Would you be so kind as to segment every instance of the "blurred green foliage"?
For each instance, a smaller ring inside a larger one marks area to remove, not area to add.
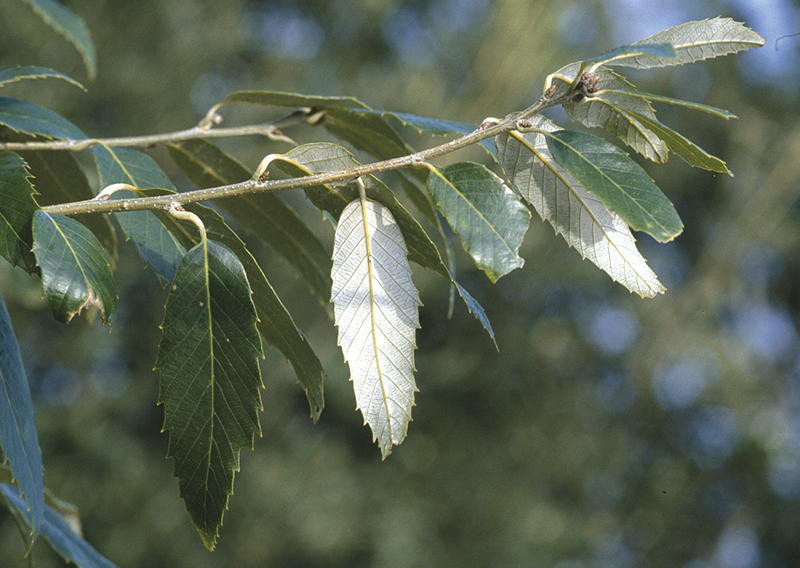
[[[5,86],[2,93],[49,106],[95,137],[155,133],[190,127],[229,92],[246,88],[355,96],[374,107],[467,122],[523,109],[539,95],[545,75],[564,64],[692,19],[729,15],[752,26],[769,41],[761,50],[694,66],[636,74],[638,87],[729,109],[741,118],[730,122],[664,108],[660,119],[727,161],[734,179],[691,168],[680,162],[645,167],[675,204],[687,228],[675,242],[661,246],[642,235],[640,247],[669,291],[650,302],[630,294],[565,246],[545,224],[533,223],[520,252],[527,264],[493,286],[461,257],[462,281],[485,308],[497,334],[498,354],[480,326],[460,305],[448,321],[446,285],[421,269],[415,276],[423,301],[417,353],[417,405],[407,441],[384,463],[361,422],[331,320],[284,263],[267,249],[259,251],[273,283],[327,368],[326,409],[315,426],[290,367],[274,349],[264,362],[264,437],[244,455],[216,552],[205,551],[178,498],[157,398],[159,377],[153,369],[165,294],[129,245],[122,245],[116,267],[120,293],[119,315],[112,331],[84,316],[65,327],[53,321],[35,280],[6,268],[0,278],[34,393],[47,487],[80,508],[86,539],[120,567],[456,566],[757,568],[800,564],[800,345],[797,333],[800,267],[800,121],[790,66],[797,62],[798,38],[774,39],[800,29],[797,6],[782,1],[756,12],[746,1],[667,2],[657,11],[650,2],[455,0],[397,2],[386,0],[211,1],[151,0],[116,2],[69,1],[66,5],[85,18],[98,49],[98,77],[89,83],[76,51],[36,20],[24,3],[0,0],[0,67],[25,64],[50,66],[85,82],[86,95],[66,83],[29,81]],[[24,547],[9,517],[0,515],[0,566],[25,566]],[[287,151],[278,143],[252,138],[222,144],[252,168],[269,152]],[[328,240],[331,228],[296,195],[287,197]],[[271,117],[261,108],[225,110],[226,123]],[[61,565],[41,542],[34,550],[38,567]],[[320,130],[292,131],[298,141],[321,139]],[[151,153],[182,184],[162,149]]]

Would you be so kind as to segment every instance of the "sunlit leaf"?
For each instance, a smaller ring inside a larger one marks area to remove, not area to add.
[[[43,20],[47,24],[73,44],[80,54],[82,58],[90,79],[95,79],[97,65],[95,49],[85,22],[77,15],[62,4],[54,0],[25,0]]]
[[[14,266],[19,266],[30,272],[35,269],[35,259],[31,253],[32,241],[31,227],[33,214],[39,208],[33,197],[35,192],[29,180],[30,174],[23,159],[18,155],[9,151],[1,151],[0,156],[0,229],[0,255]]]
[[[632,229],[646,232],[661,242],[669,241],[682,232],[683,225],[674,207],[643,169],[618,147],[592,135],[580,132],[560,130],[552,132],[541,130],[547,139],[547,144],[555,160],[585,188],[597,196],[609,210],[619,215]]]
[[[54,78],[63,80],[76,86],[85,91],[86,89],[77,81],[64,74],[48,68],[35,66],[20,66],[12,68],[8,68],[0,70],[0,86],[19,81],[29,79],[41,79]]]
[[[257,411],[262,408],[259,389],[262,385],[258,361],[263,355],[256,325],[257,318],[245,272],[236,255],[225,246],[211,241],[205,241],[189,251],[179,266],[167,300],[156,367],[162,371],[159,403],[164,404],[164,430],[170,430],[168,455],[174,459],[174,474],[179,480],[181,498],[185,500],[187,510],[207,547],[213,550],[233,486],[234,473],[239,470],[239,452],[242,447],[252,447],[254,434],[261,434]]]
[[[719,17],[701,21],[685,23],[660,32],[633,44],[633,47],[649,44],[668,42],[673,45],[677,56],[673,59],[666,59],[646,54],[613,62],[617,65],[628,66],[643,69],[654,67],[685,64],[729,54],[763,45],[766,41],[760,35],[743,25],[728,18]]]
[[[330,275],[331,263],[330,254],[295,212],[273,193],[260,192],[217,201],[216,206],[229,215],[240,226],[246,229],[272,248],[297,269],[320,300],[326,303],[330,296]],[[168,145],[171,156],[191,181],[200,188],[204,188],[231,184],[249,179],[253,174],[233,158],[206,140],[191,140]]]
[[[151,211],[115,212],[114,214],[125,235],[134,242],[144,262],[153,267],[163,286],[171,283],[180,262],[187,250]],[[114,148],[98,145],[91,152],[97,166],[101,188],[118,183],[124,183],[140,189],[156,187],[167,189],[174,189],[173,185],[155,162],[147,155],[137,150],[122,148]],[[126,191],[112,193],[111,199],[123,199],[131,197],[133,193]]]
[[[661,43],[650,41],[646,42],[638,42],[632,45],[618,47],[602,54],[585,60],[583,63],[595,66],[604,65],[624,65],[626,60],[643,56],[647,56],[656,59],[668,61],[677,58],[677,53],[674,47],[671,43]]]
[[[26,523],[31,529],[31,545],[35,540],[42,526],[44,515],[44,495],[42,458],[38,440],[30,389],[19,348],[4,299],[0,296],[0,442],[5,460],[10,463],[14,477],[18,485],[19,492],[12,488],[15,494],[20,494],[26,503],[21,512],[26,517]]]
[[[470,311],[478,319],[495,342],[495,337],[491,325],[482,308],[453,278],[444,263],[436,247],[419,224],[399,202],[391,191],[374,176],[363,176],[367,197],[382,204],[390,210],[402,233],[409,252],[409,259],[423,267],[432,269],[454,285]],[[276,166],[291,175],[297,177],[312,174],[351,168],[360,165],[349,152],[339,145],[327,143],[300,145],[275,162]],[[358,194],[352,184],[348,186],[319,186],[306,189],[306,195],[313,204],[335,221],[340,216],[346,205],[356,198]]]
[[[66,520],[47,504],[44,508],[43,521],[41,527],[41,534],[59,556],[66,562],[73,564],[79,568],[116,568],[114,564],[109,561],[99,553],[85,540],[74,532]],[[0,482],[0,502],[5,502],[10,512],[22,526],[31,527],[27,516],[26,503],[17,494],[16,487]]]
[[[349,365],[357,402],[381,449],[384,458],[390,454],[393,445],[401,444],[406,435],[415,393],[414,368],[415,333],[419,325],[418,310],[421,303],[412,281],[403,236],[389,209],[376,202],[364,199],[351,202],[341,214],[335,233],[332,276],[333,284],[331,300],[334,304],[335,322],[339,329],[338,342]]]
[[[553,159],[544,135],[538,132],[500,134],[496,140],[501,163],[508,177],[526,200],[533,205],[543,220],[547,220],[571,247],[630,290],[644,297],[652,297],[665,290],[638,250],[629,228],[619,215],[612,213],[596,196],[589,192]],[[537,129],[551,131],[559,130],[557,126],[542,116],[537,116],[533,120]]]
[[[736,115],[726,110],[700,103],[667,97],[662,95],[646,92],[625,90],[627,91],[606,91],[609,93],[619,93],[647,100],[649,102],[659,102],[687,108],[704,112],[726,119],[736,118]],[[601,92],[597,96],[603,96],[607,92]]]
[[[55,112],[30,102],[7,97],[0,97],[0,124],[5,126],[16,132],[59,139],[86,139],[86,135],[72,123]]]
[[[94,306],[100,309],[104,323],[112,323],[116,312],[117,300],[116,286],[102,247],[88,228],[71,218],[38,210],[33,217],[33,251],[42,272],[43,292],[48,299],[55,318],[59,321],[66,323],[87,306]]]
[[[478,267],[484,270],[492,282],[513,270],[522,266],[524,262],[518,252],[530,219],[530,213],[509,188],[495,175],[483,166],[463,161],[439,170],[432,170],[429,177],[428,189],[434,203],[460,238],[465,249],[470,253]]]

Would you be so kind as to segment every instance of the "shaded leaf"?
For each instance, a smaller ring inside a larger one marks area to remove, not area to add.
[[[236,223],[249,231],[275,250],[297,269],[321,301],[327,303],[330,295],[330,270],[332,265],[329,252],[292,209],[273,193],[261,192],[217,201],[216,206],[229,215]],[[206,140],[191,140],[167,145],[171,156],[191,181],[200,188],[204,188],[231,184],[249,179],[252,174],[236,160]]]
[[[0,124],[5,126],[16,132],[59,139],[87,139],[86,135],[72,123],[55,112],[30,102],[7,97],[0,97]]]
[[[19,152],[29,166],[38,195],[36,200],[41,207],[54,204],[92,199],[95,194],[74,153],[61,151],[37,151]],[[111,258],[116,258],[117,250],[117,235],[107,215],[101,214],[74,215],[72,218],[88,227],[101,243]]]
[[[538,132],[512,132],[499,135],[496,140],[501,163],[507,176],[525,199],[532,204],[542,219],[548,221],[570,246],[631,291],[643,297],[652,297],[665,290],[639,252],[629,228],[619,215],[611,212],[596,196],[589,192],[553,159],[544,135]],[[552,132],[560,129],[541,115],[533,119],[535,128]]]
[[[114,214],[125,235],[134,242],[144,262],[153,267],[163,287],[172,282],[178,265],[187,250],[151,211],[116,212]],[[174,189],[172,183],[153,160],[145,154],[137,150],[122,148],[113,148],[99,145],[92,148],[92,155],[97,165],[101,188],[118,183],[124,183],[140,189],[156,187],[167,189]],[[119,191],[112,194],[111,199],[123,199],[131,196],[131,192]]]
[[[261,268],[236,233],[226,225],[221,216],[210,208],[197,204],[185,204],[183,208],[199,217],[205,225],[208,237],[225,245],[235,253],[244,267],[248,281],[253,291],[253,298],[258,316],[257,327],[266,341],[277,348],[292,365],[299,381],[307,396],[311,410],[311,416],[316,422],[324,406],[323,387],[324,371],[321,363],[302,332],[296,325],[264,274]],[[200,242],[195,228],[186,229],[184,225],[165,213],[160,211],[161,220],[183,246],[190,249]],[[141,196],[161,195],[168,192],[164,190],[138,190]]]
[[[88,30],[83,20],[65,6],[54,0],[25,0],[43,20],[48,25],[74,45],[82,57],[89,79],[95,79],[97,66],[95,49]]]
[[[633,47],[649,44],[667,42],[672,44],[677,56],[673,59],[665,59],[646,54],[614,62],[616,65],[627,66],[643,69],[654,67],[692,63],[700,60],[722,56],[763,45],[766,41],[760,35],[743,25],[728,18],[718,17],[701,21],[685,23],[668,29],[634,43]]]
[[[405,438],[416,391],[414,368],[415,333],[419,325],[418,310],[421,303],[412,281],[403,236],[387,207],[367,199],[352,201],[342,212],[336,229],[333,254],[332,293],[339,344],[349,365],[358,407],[362,410],[365,422],[369,424],[385,458],[391,453],[392,445],[400,444]]]
[[[77,81],[64,74],[48,68],[35,66],[19,66],[12,68],[8,68],[0,70],[0,86],[11,83],[27,79],[56,78],[72,84],[85,91],[86,89]]]
[[[522,266],[524,262],[517,254],[530,219],[530,213],[509,188],[495,175],[482,165],[462,161],[440,170],[432,170],[429,176],[428,189],[434,203],[460,238],[465,249],[473,258],[477,266],[485,271],[492,282],[513,270]]]
[[[102,247],[89,229],[71,218],[38,210],[33,217],[33,250],[42,273],[43,291],[49,302],[55,318],[65,324],[85,307],[92,305],[100,308],[104,323],[112,323],[116,312],[117,296],[115,283]]]
[[[257,318],[245,272],[236,255],[225,246],[211,241],[205,241],[190,250],[181,262],[169,293],[162,325],[163,334],[156,363],[161,372],[159,403],[164,404],[164,430],[170,430],[168,456],[174,459],[175,471],[186,507],[207,548],[213,549],[233,485],[234,473],[239,470],[239,452],[242,447],[252,447],[254,434],[261,434],[257,411],[262,408],[259,390],[262,385],[258,361],[263,355],[256,325]]]
[[[41,528],[41,534],[48,542],[56,553],[67,562],[71,563],[80,568],[115,568],[115,565],[102,556],[87,542],[73,531],[67,521],[47,504],[44,508],[43,522]],[[0,501],[4,502],[15,519],[24,526],[30,526],[26,513],[26,504],[17,494],[15,487],[4,483],[0,483]]]
[[[44,516],[44,494],[42,457],[39,445],[30,390],[19,348],[4,299],[0,296],[0,443],[5,459],[10,463],[14,477],[19,487],[19,492],[26,503],[21,512],[25,517],[27,526],[31,528],[31,546],[39,534]]]
[[[12,151],[0,151],[0,228],[0,255],[14,266],[19,266],[31,273],[35,268],[35,259],[31,251],[32,243],[32,217],[38,206],[33,197],[35,192],[29,180],[30,176],[23,159]]]
[[[609,210],[619,215],[632,229],[646,232],[661,242],[669,241],[682,232],[683,224],[671,203],[640,166],[618,147],[590,134],[560,130],[552,132],[540,130],[546,136],[548,148],[557,162],[585,188],[597,196]]]
[[[218,106],[238,103],[255,104],[270,106],[280,106],[297,108],[308,107],[314,109],[347,108],[368,108],[363,102],[351,97],[317,97],[291,93],[267,91],[240,91],[229,94]]]

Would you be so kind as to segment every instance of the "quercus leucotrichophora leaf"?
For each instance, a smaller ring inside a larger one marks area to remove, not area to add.
[[[414,368],[415,332],[419,326],[418,309],[421,304],[417,291],[413,284],[403,236],[389,209],[373,200],[359,199],[350,203],[341,214],[335,233],[332,276],[333,284],[331,300],[334,304],[335,322],[339,329],[338,340],[349,366],[357,403],[372,431],[384,458],[391,452],[392,445],[400,444],[406,435],[415,393]]]
[[[32,240],[31,224],[34,212],[39,208],[33,197],[35,192],[29,180],[30,174],[23,159],[13,152],[3,150],[0,154],[0,255],[13,266],[19,266],[30,272],[35,269],[35,260],[31,252]]]
[[[233,485],[234,473],[239,470],[239,452],[242,447],[252,447],[254,434],[261,434],[257,411],[262,408],[259,390],[262,385],[258,359],[263,355],[256,325],[257,317],[245,271],[235,254],[225,246],[205,239],[189,251],[180,264],[170,289],[162,325],[163,334],[156,363],[161,372],[160,402],[165,406],[164,430],[169,430],[169,454],[174,460],[174,469],[187,510],[207,547],[213,549]]]
[[[12,487],[10,491],[21,495],[24,502],[22,513],[30,530],[31,545],[36,538],[42,526],[44,515],[44,494],[42,457],[37,435],[31,393],[18,344],[14,333],[4,299],[0,295],[0,379],[0,446],[3,450],[4,460],[10,463],[19,491]]]
[[[543,220],[547,220],[569,245],[631,291],[645,297],[652,297],[665,290],[637,249],[629,228],[619,215],[610,212],[606,206],[560,166],[552,157],[544,135],[539,132],[512,132],[497,136],[498,158],[506,174],[527,201],[533,205]],[[558,127],[543,117],[537,117],[532,124],[538,130],[557,131]]]

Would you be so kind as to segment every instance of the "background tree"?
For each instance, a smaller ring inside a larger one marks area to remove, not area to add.
[[[420,270],[414,279],[425,301],[418,335],[417,382],[424,387],[409,438],[390,460],[381,464],[353,408],[352,393],[331,326],[277,255],[260,249],[258,259],[283,276],[271,278],[328,371],[325,417],[313,427],[292,370],[275,350],[268,352],[263,431],[255,452],[246,452],[218,549],[212,556],[198,546],[171,478],[153,365],[165,294],[139,267],[134,250],[121,243],[117,280],[126,283],[114,332],[73,322],[68,334],[54,322],[36,281],[14,270],[3,273],[3,290],[33,385],[48,488],[79,506],[87,538],[119,566],[238,565],[577,564],[680,566],[690,561],[746,566],[796,563],[798,452],[795,436],[795,238],[796,120],[793,77],[769,73],[791,67],[797,44],[786,38],[776,53],[773,39],[797,28],[771,27],[771,14],[790,27],[796,14],[789,4],[750,14],[746,5],[695,4],[661,12],[675,18],[637,31],[617,28],[618,6],[458,2],[397,6],[375,3],[355,11],[350,3],[226,4],[141,3],[97,10],[76,2],[69,6],[85,17],[99,49],[98,76],[86,95],[75,95],[68,84],[44,89],[36,82],[5,85],[5,94],[51,107],[96,136],[152,133],[184,128],[231,91],[251,88],[357,96],[374,107],[473,122],[523,108],[539,95],[544,74],[567,63],[691,19],[727,14],[752,26],[771,41],[760,53],[637,77],[638,87],[731,109],[741,118],[727,123],[660,108],[660,117],[727,162],[737,177],[717,176],[676,163],[650,169],[685,221],[686,233],[674,243],[656,246],[643,235],[639,244],[669,292],[648,303],[626,292],[562,245],[544,225],[533,224],[520,251],[527,265],[490,287],[478,271],[462,279],[490,315],[501,350],[499,354],[471,315],[459,307],[448,322],[446,282]],[[5,67],[19,63],[18,44],[49,31],[17,3],[3,3]],[[30,44],[29,64],[44,64],[83,78],[80,60],[62,41]],[[223,146],[253,169],[272,146],[263,140],[227,141]],[[0,536],[4,565],[18,565],[24,549],[6,517]],[[238,109],[225,122],[252,119],[254,109]],[[318,224],[318,216],[299,200],[292,204]],[[47,549],[37,545],[37,562],[47,566]]]

